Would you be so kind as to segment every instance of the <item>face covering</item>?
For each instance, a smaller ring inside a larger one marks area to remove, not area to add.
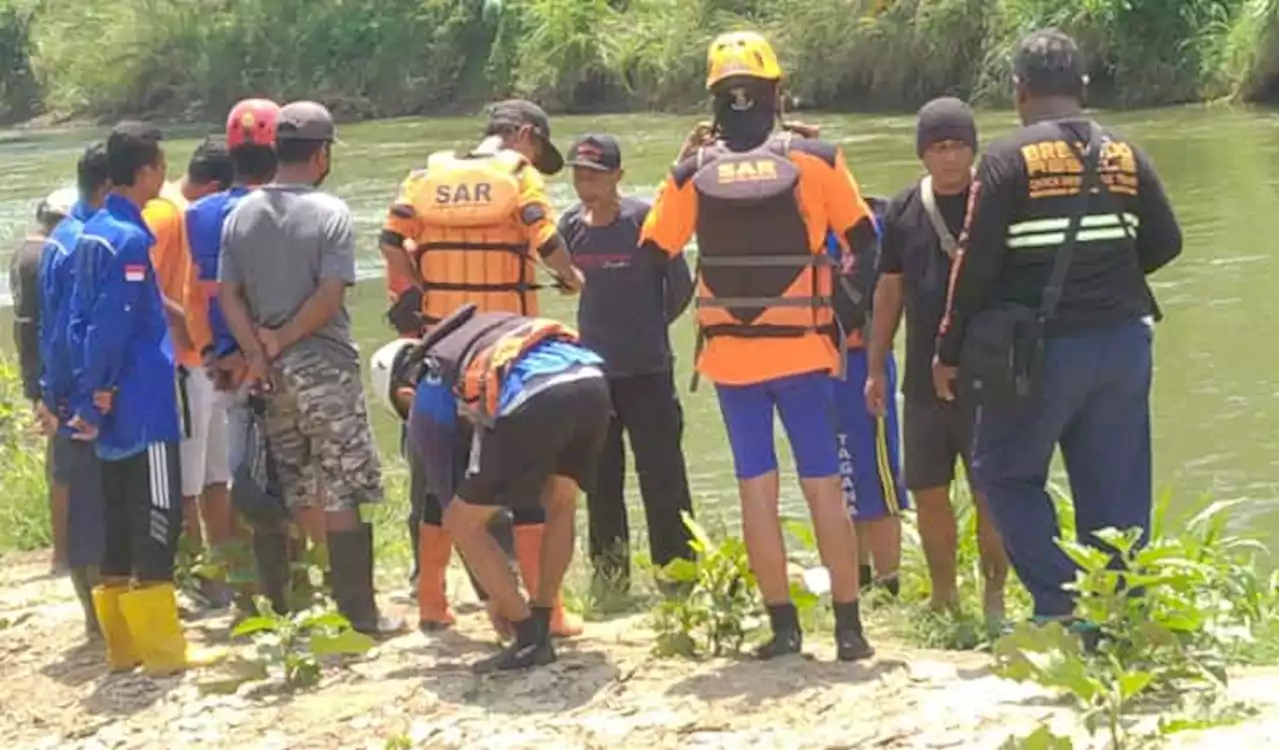
[[[776,99],[773,94],[772,86],[736,86],[721,94],[716,95],[714,102],[715,121],[720,127],[722,140],[732,151],[745,151],[763,144],[773,130],[776,116]]]

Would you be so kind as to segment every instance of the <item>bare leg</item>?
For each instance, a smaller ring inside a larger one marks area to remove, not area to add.
[[[859,532],[858,539],[860,550],[868,552],[873,563],[876,579],[881,581],[897,577],[901,559],[901,521],[899,516],[893,515],[869,521],[858,521],[854,523]]]
[[[985,497],[975,492],[974,500],[978,518],[977,531],[982,572],[984,581],[983,596],[984,615],[990,620],[1003,620],[1005,613],[1004,589],[1008,573],[1009,563],[999,531],[986,504]]]
[[[959,605],[956,577],[957,534],[956,521],[949,495],[949,485],[915,491],[919,531],[931,581],[930,608],[936,611],[954,608]]]
[[[513,622],[526,620],[531,615],[528,603],[522,595],[506,555],[488,531],[488,524],[495,512],[495,508],[470,504],[455,497],[444,513],[443,522],[472,573],[479,582],[498,611],[505,618]]]
[[[858,576],[858,539],[848,515],[838,475],[801,480],[801,487],[809,507],[821,558],[831,577],[833,602],[850,603],[858,600],[860,592]],[[783,570],[783,580],[785,584],[785,564]]]
[[[541,607],[552,607],[562,584],[563,578],[573,556],[575,539],[575,513],[578,490],[576,482],[571,478],[553,475],[549,477],[543,491],[542,502],[546,512],[545,528],[542,541],[538,589],[533,595],[534,603]]]
[[[779,489],[779,473],[775,470],[760,476],[739,481],[739,486],[744,538],[751,567],[755,575],[765,605],[787,604],[790,600],[789,583],[787,578],[785,547],[778,515]]]

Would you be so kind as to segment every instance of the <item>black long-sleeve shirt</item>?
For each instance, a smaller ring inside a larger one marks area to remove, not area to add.
[[[1079,192],[1081,165],[1064,139],[1070,137],[1084,150],[1090,130],[1086,119],[1038,121],[991,145],[984,156],[970,192],[971,207],[950,282],[947,313],[942,322],[937,347],[939,362],[957,365],[968,321],[980,310],[1011,303],[1038,308]],[[1180,228],[1156,172],[1145,154],[1138,147],[1104,129],[1105,144],[1100,165],[1110,196],[1095,192],[1088,201],[1055,318],[1046,325],[1046,336],[1065,336],[1108,327],[1155,313],[1154,301],[1144,278],[1181,254],[1182,242]]]
[[[667,326],[683,313],[690,303],[694,291],[692,273],[682,254],[656,261],[652,253],[639,249],[639,236],[650,206],[639,198],[623,197],[617,219],[607,226],[591,226],[585,221],[581,204],[573,205],[560,219],[559,230],[575,263],[586,279],[579,303],[578,322],[582,343],[598,353],[604,360],[606,373],[611,376],[641,375],[670,370],[674,363]]]
[[[12,256],[9,271],[9,286],[13,300],[14,310],[13,337],[18,352],[24,395],[28,400],[35,401],[41,397],[40,379],[41,369],[40,345],[41,301],[39,271],[44,238],[33,236],[25,239]]]

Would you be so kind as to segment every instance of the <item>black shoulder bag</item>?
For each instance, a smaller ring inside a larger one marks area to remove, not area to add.
[[[1089,122],[1090,136],[1087,149],[1083,154],[1070,134],[1065,139],[1083,167],[1080,190],[1073,207],[1063,242],[1056,253],[1049,280],[1043,292],[1039,309],[1017,304],[1008,304],[984,310],[974,315],[966,330],[958,373],[958,384],[962,397],[977,405],[1000,407],[1017,407],[1038,398],[1042,384],[1045,324],[1054,318],[1093,187],[1101,184],[1100,161],[1102,146],[1102,130],[1096,123]]]

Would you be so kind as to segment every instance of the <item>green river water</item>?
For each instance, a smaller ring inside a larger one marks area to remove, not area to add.
[[[1157,488],[1172,492],[1176,510],[1190,512],[1212,500],[1244,500],[1235,523],[1277,545],[1278,376],[1278,273],[1277,122],[1275,112],[1189,107],[1102,115],[1100,119],[1132,136],[1154,158],[1183,226],[1184,255],[1154,279],[1154,287],[1167,317],[1157,332],[1154,424]],[[381,317],[385,303],[376,238],[384,212],[401,178],[435,150],[458,146],[473,138],[481,125],[476,118],[379,121],[343,126],[328,187],[350,204],[358,219],[362,272],[370,278],[348,297],[363,352],[369,353],[389,335]],[[16,247],[39,199],[54,187],[73,184],[75,160],[86,141],[101,135],[99,129],[0,132],[0,247]],[[865,193],[889,196],[918,176],[913,117],[822,115],[809,118],[822,126],[823,137],[840,142]],[[582,131],[607,131],[619,136],[623,145],[627,191],[650,197],[694,118],[686,116],[556,117],[552,128],[561,144]],[[694,495],[701,507],[732,512],[737,502],[730,457],[711,388],[684,395],[687,425],[685,443]],[[171,176],[175,177],[204,128],[185,126],[169,131]],[[687,382],[693,323],[686,317],[673,326],[681,386]],[[1013,114],[985,113],[979,121],[984,137],[1000,135],[1016,126]],[[574,302],[551,293],[544,304],[548,314],[572,321]],[[553,199],[561,209],[573,201],[571,183],[562,175],[550,181]],[[382,446],[393,451],[395,430],[386,414],[375,411]],[[793,482],[786,482],[784,502],[797,511],[803,503]],[[0,347],[11,350],[8,334],[0,334]]]

